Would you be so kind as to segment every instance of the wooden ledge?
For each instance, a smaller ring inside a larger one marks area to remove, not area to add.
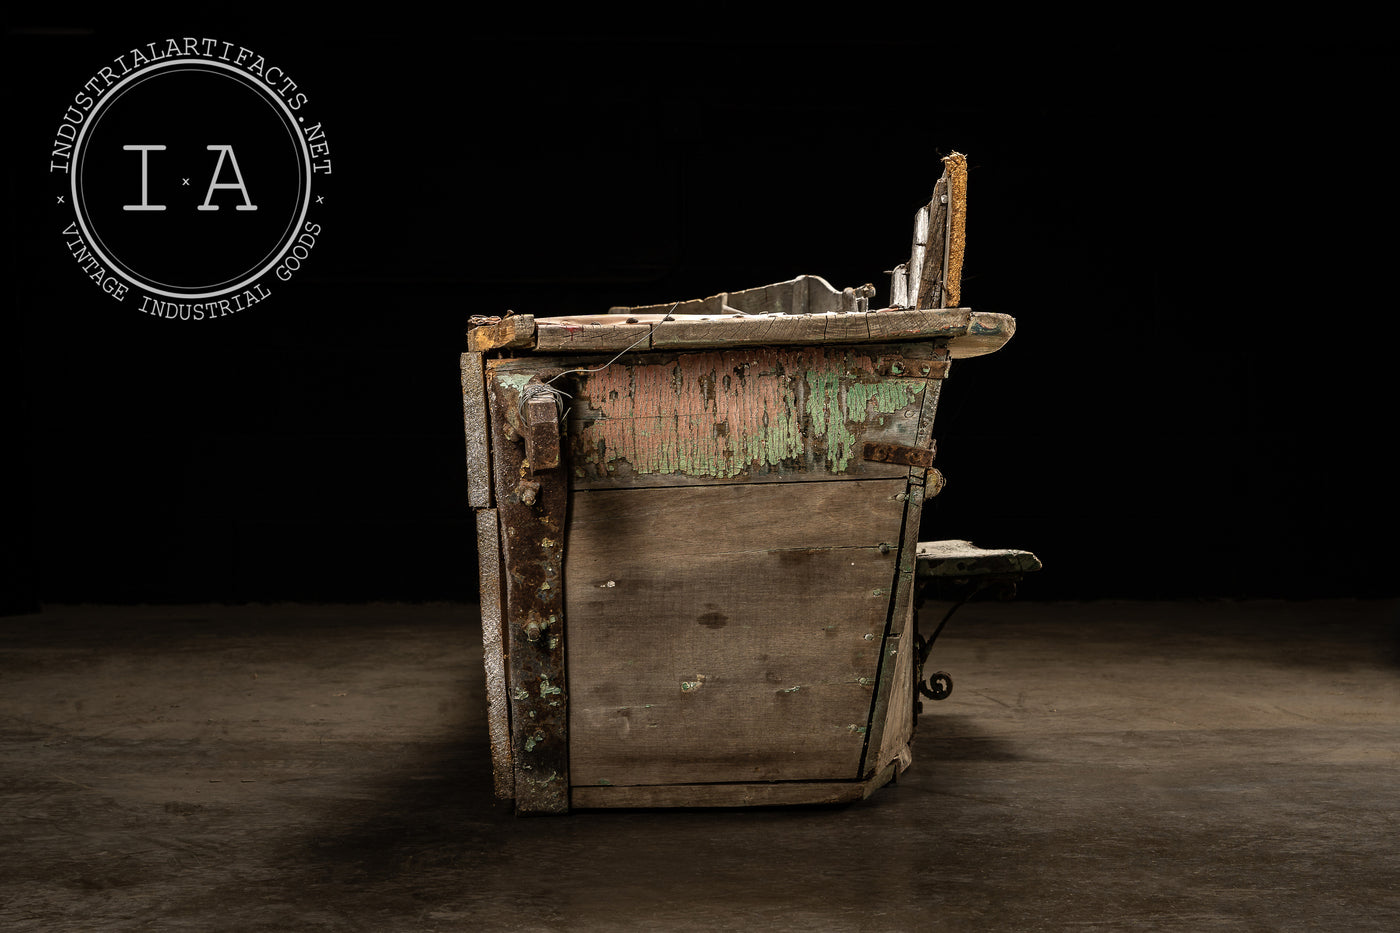
[[[722,348],[750,346],[851,344],[911,340],[947,339],[952,358],[959,359],[995,352],[1015,334],[1015,319],[1005,314],[951,308],[918,310],[896,309],[862,312],[835,312],[808,314],[745,314],[717,315],[613,314],[534,319],[533,349],[540,353],[581,353],[606,351]]]
[[[916,576],[920,578],[963,578],[1002,574],[1021,574],[1042,569],[1041,561],[1030,551],[1010,549],[981,549],[964,540],[920,541],[916,549],[917,566]]]

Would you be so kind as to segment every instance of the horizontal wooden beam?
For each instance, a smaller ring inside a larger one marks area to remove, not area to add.
[[[723,315],[593,315],[536,319],[535,350],[543,353],[712,348],[772,345],[822,345],[946,338],[954,360],[994,352],[1015,334],[1015,319],[1003,314],[951,307],[946,309],[895,309],[850,313]]]

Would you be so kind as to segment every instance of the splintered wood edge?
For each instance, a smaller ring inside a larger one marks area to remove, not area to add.
[[[527,348],[535,345],[536,323],[534,316],[526,314],[507,317],[494,324],[484,324],[472,328],[467,332],[468,350],[474,352],[483,352],[496,349],[513,348]]]

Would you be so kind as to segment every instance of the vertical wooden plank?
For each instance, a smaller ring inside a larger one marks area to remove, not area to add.
[[[910,747],[914,722],[914,662],[917,651],[914,641],[913,608],[912,602],[908,602],[896,648],[897,652],[885,722],[874,770],[878,772],[894,762],[901,773],[913,762]]]
[[[916,295],[911,295],[917,308],[942,308],[947,306],[947,294],[944,287],[944,274],[946,267],[948,208],[948,180],[946,174],[936,183],[929,206],[930,216],[927,241],[920,278],[920,286]]]
[[[916,298],[923,294],[922,279],[925,264],[924,259],[928,239],[929,217],[929,205],[924,205],[916,214],[911,253],[907,268],[909,294],[911,298]],[[914,307],[922,307],[916,303]]]
[[[569,808],[568,699],[566,678],[562,560],[569,484],[563,466],[532,473],[522,437],[511,428],[506,414],[519,406],[519,387],[531,378],[525,373],[499,377],[488,372],[493,478],[501,531],[505,617],[504,632],[516,814],[567,813]]]
[[[866,752],[860,773],[865,777],[882,769],[892,760],[901,759],[900,768],[907,767],[907,747],[913,726],[913,644],[912,625],[918,538],[923,504],[926,495],[937,495],[942,483],[925,485],[931,471],[921,468],[910,468],[909,487],[900,543],[895,590],[891,601],[890,622],[883,641],[877,692],[869,726]],[[931,444],[932,430],[942,383],[942,378],[930,378],[925,389],[916,446],[927,448]],[[947,361],[949,354],[945,347],[934,352],[935,359]]]
[[[461,353],[460,363],[464,418],[464,430],[466,454],[468,503],[470,507],[478,509],[489,507],[491,491],[488,435],[489,425],[485,397],[483,354],[475,352]]]
[[[905,308],[910,306],[908,295],[908,282],[907,267],[905,263],[901,263],[894,268],[891,273],[891,289],[889,303],[890,308]]]
[[[891,699],[895,689],[904,626],[912,598],[916,561],[918,526],[923,497],[923,487],[911,484],[907,493],[894,587],[887,624],[881,643],[881,652],[875,697],[867,727],[867,738],[860,771],[861,778],[871,776],[877,769],[876,761],[884,745],[886,730],[891,724],[889,715]]]
[[[486,685],[488,731],[492,754],[494,791],[497,798],[510,800],[514,795],[514,780],[511,750],[503,632],[499,520],[497,510],[482,509],[476,512],[480,583],[480,600]]]

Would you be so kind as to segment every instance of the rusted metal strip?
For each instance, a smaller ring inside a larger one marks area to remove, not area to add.
[[[881,356],[875,363],[875,373],[884,376],[902,376],[916,378],[945,378],[948,368],[948,361],[944,359],[918,359],[895,356]]]
[[[933,466],[935,458],[935,450],[885,443],[865,442],[863,449],[863,460],[916,467],[928,469]]]
[[[523,815],[567,812],[569,808],[568,719],[562,579],[564,532],[568,498],[567,475],[561,463],[550,469],[532,468],[526,441],[510,422],[519,418],[519,375],[492,375],[488,364],[494,475],[502,538],[506,615],[505,636],[516,813]],[[554,400],[544,399],[553,413]]]
[[[524,431],[527,455],[532,473],[538,473],[557,468],[560,464],[560,432],[558,407],[552,394],[529,399],[525,406]]]

